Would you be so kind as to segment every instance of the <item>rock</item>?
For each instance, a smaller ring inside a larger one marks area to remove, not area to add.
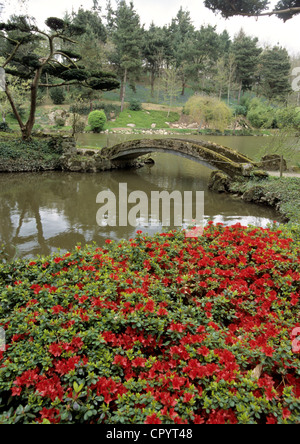
[[[154,124],[151,124],[151,128],[153,129],[156,128],[156,123],[152,123]]]
[[[242,164],[242,172],[243,176],[250,176],[252,171],[253,171],[254,168],[252,164],[248,163],[250,164]]]
[[[64,110],[57,110],[55,111],[51,111],[53,112],[49,113],[48,117],[50,125],[54,125],[56,124],[58,119],[61,119],[66,120],[67,116],[67,112]]]
[[[132,123],[128,124],[127,123],[127,127],[134,128],[136,127],[136,125]]]
[[[263,168],[268,171],[280,171],[281,161],[281,156],[276,154],[267,154],[261,159],[262,165]],[[283,171],[287,171],[287,163],[285,159],[283,159]]]
[[[266,171],[260,170],[254,170],[252,174],[258,179],[266,179],[270,176],[269,175]]]
[[[261,201],[261,200],[264,196],[264,190],[262,187],[258,186],[254,186],[254,187],[249,190],[248,190],[243,194],[242,199],[246,202],[255,202],[257,203]]]
[[[220,171],[213,171],[210,178],[209,182],[208,187],[210,190],[215,191],[221,193],[229,191],[230,187],[231,180],[229,176],[226,174]]]

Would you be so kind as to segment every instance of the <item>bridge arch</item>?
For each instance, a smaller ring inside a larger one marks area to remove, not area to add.
[[[219,169],[232,177],[241,176],[249,176],[252,171],[259,166],[256,163],[246,156],[230,148],[210,142],[173,138],[164,138],[160,139],[147,139],[133,140],[121,143],[109,148],[105,148],[101,151],[101,155],[107,158],[117,166],[127,163],[143,155],[155,152],[162,152],[184,157],[204,165],[213,170]]]

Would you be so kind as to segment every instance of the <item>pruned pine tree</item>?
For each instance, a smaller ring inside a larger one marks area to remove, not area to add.
[[[88,71],[80,62],[81,56],[69,50],[62,50],[65,43],[76,45],[75,37],[84,33],[84,28],[71,24],[64,20],[53,17],[48,18],[45,23],[50,30],[47,32],[40,30],[30,18],[23,16],[15,16],[5,23],[0,23],[0,38],[5,40],[4,59],[2,66],[8,74],[21,79],[30,80],[30,108],[27,122],[23,121],[10,90],[10,85],[6,81],[5,92],[21,130],[23,140],[30,140],[35,119],[38,89],[42,87],[50,88],[71,85],[79,85],[96,90],[110,90],[120,87],[115,75],[110,72],[96,71]],[[48,78],[48,82],[44,82],[44,78]],[[41,45],[43,53],[41,56]]]
[[[279,0],[273,9],[268,9],[270,4],[269,0],[230,0],[226,1],[222,0],[205,0],[204,5],[208,8],[217,13],[221,13],[222,16],[226,18],[236,16],[258,17],[263,16],[272,16],[274,15],[283,20],[284,22],[292,18],[300,13],[300,0]]]

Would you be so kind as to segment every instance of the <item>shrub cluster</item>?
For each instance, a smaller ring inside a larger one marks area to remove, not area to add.
[[[13,139],[0,141],[0,167],[2,171],[37,171],[41,170],[54,169],[59,166],[59,160],[62,153],[55,151],[49,141],[36,138],[31,140],[30,142],[26,142],[19,139]]]
[[[236,107],[235,111],[237,115],[245,115],[253,127],[258,128],[286,128],[299,129],[300,125],[300,107],[288,106],[283,108],[268,104],[269,103],[258,98],[249,99],[249,97],[245,96],[244,101],[242,98],[241,105]]]
[[[90,113],[88,119],[88,123],[90,126],[93,132],[97,133],[101,132],[104,128],[107,120],[106,116],[103,110],[95,110]]]
[[[142,105],[140,101],[141,100],[135,99],[134,98],[132,99],[131,100],[129,104],[129,109],[133,111],[141,111],[142,109]]]
[[[78,247],[69,253],[0,265],[1,298],[0,303],[0,324],[6,332],[6,350],[0,354],[0,423],[82,423],[213,424],[232,423],[247,424],[300,423],[300,408],[299,347],[295,347],[295,328],[299,327],[300,269],[299,250],[278,230],[208,224],[200,238],[188,238],[182,230],[145,237],[140,231],[134,239],[117,243],[107,240],[104,249],[94,246]]]
[[[232,110],[223,102],[214,97],[204,96],[198,95],[194,95],[187,101],[184,107],[184,113],[188,115],[196,122],[201,126],[208,126],[212,129],[216,129],[223,132],[227,126],[231,123],[232,119]]]
[[[51,88],[50,91],[50,96],[52,100],[55,105],[60,105],[64,103],[65,101],[65,94],[63,89],[59,87],[55,88]]]

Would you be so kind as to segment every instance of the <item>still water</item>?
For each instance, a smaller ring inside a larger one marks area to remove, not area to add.
[[[139,229],[150,234],[160,231],[165,231],[174,227],[162,227],[160,214],[153,215],[156,221],[155,226],[143,227],[121,226],[98,226],[96,219],[97,212],[101,206],[96,200],[98,193],[109,189],[118,196],[120,183],[127,183],[128,193],[135,191],[144,191],[150,199],[151,191],[172,191],[177,190],[181,192],[190,191],[195,195],[196,191],[204,191],[204,208],[205,214],[204,221],[212,220],[227,225],[239,222],[244,225],[266,226],[270,222],[279,218],[276,212],[270,208],[244,203],[237,197],[221,194],[213,193],[208,190],[208,181],[212,171],[199,164],[184,158],[162,153],[157,153],[152,156],[155,161],[155,166],[147,166],[137,170],[120,170],[95,174],[67,173],[56,172],[36,173],[0,174],[0,246],[3,242],[8,249],[10,257],[31,258],[41,255],[46,255],[56,252],[59,248],[64,253],[79,244],[94,243],[102,247],[106,239],[118,240],[132,238]],[[223,139],[210,137],[210,139],[239,150],[251,156],[253,151],[259,142],[259,138],[232,137]],[[107,142],[107,135],[98,135],[87,142],[82,139],[79,144],[94,146],[104,146]],[[120,136],[113,141],[110,135],[110,144],[120,141]],[[184,220],[185,227],[193,222]]]

